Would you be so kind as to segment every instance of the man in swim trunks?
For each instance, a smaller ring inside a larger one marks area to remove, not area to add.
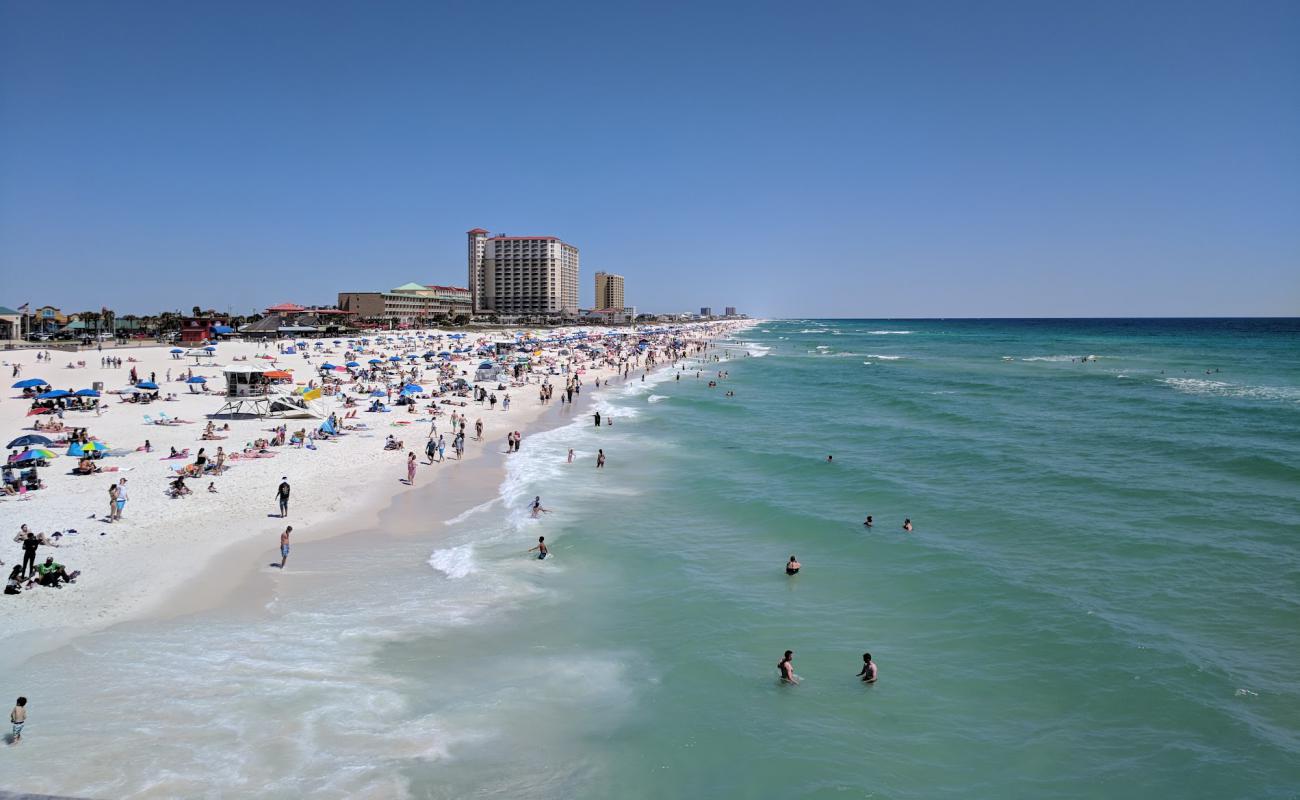
[[[795,555],[791,555],[785,569],[786,569],[786,574],[792,576],[798,573],[801,567]]]
[[[877,677],[877,668],[872,659],[870,653],[863,653],[863,667],[857,676],[861,678],[863,682],[874,683]]]
[[[781,682],[785,684],[798,685],[799,681],[793,670],[792,660],[793,650],[787,650],[778,664],[778,668]]]
[[[290,551],[290,535],[292,531],[292,526],[287,526],[285,530],[280,537],[280,549],[282,560],[279,566],[280,570],[284,568]]]
[[[544,540],[544,536],[539,536],[538,545],[532,548],[527,552],[538,551],[537,560],[543,560],[548,557],[549,552]]]
[[[281,518],[287,517],[289,502],[291,488],[287,480],[287,476],[284,476],[277,490],[277,496],[279,504]]]

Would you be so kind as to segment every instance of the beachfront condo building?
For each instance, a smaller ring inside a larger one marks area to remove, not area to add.
[[[491,313],[545,315],[576,315],[578,310],[579,249],[553,236],[521,236],[491,235],[486,229],[476,228],[468,231],[468,277],[474,313]]]
[[[624,276],[600,271],[595,273],[595,296],[593,309],[624,309]]]
[[[712,307],[701,307],[699,316],[704,317],[711,317],[713,314]]]
[[[737,315],[737,311],[736,307],[729,306],[725,307],[724,315],[730,317]]]

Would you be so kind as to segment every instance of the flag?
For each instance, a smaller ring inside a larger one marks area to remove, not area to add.
[[[319,388],[313,389],[306,392],[302,396],[303,401],[310,401],[318,399],[323,395],[321,391]]]
[[[25,303],[20,306],[16,309],[20,312],[26,312],[29,307],[29,303]]]

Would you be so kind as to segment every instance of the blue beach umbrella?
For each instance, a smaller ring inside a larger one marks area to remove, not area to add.
[[[172,349],[168,351],[173,354],[177,354],[182,353],[185,351],[180,348],[172,348]]]
[[[349,361],[344,365],[350,368],[355,368],[360,366],[359,362],[353,361]]]
[[[24,448],[36,445],[50,445],[54,443],[51,439],[37,434],[29,434],[18,437],[7,444],[5,448]]]
[[[388,359],[390,363],[391,362],[398,362],[401,360],[400,357],[396,356],[392,356]]]
[[[411,383],[404,386],[402,390],[403,393],[418,393],[424,391],[423,387],[420,385]]]
[[[381,359],[377,358],[373,358],[367,361],[367,363],[374,364],[379,364],[383,363]]]
[[[55,399],[70,396],[73,394],[67,390],[57,389],[37,395],[36,399],[40,400],[51,399]]]
[[[215,351],[217,349],[215,346],[210,345],[203,348],[206,351],[211,352]]]
[[[159,388],[157,384],[153,382],[148,381],[137,382],[136,386],[137,388],[149,390],[158,390]]]
[[[324,362],[320,367],[321,370],[331,370],[335,369],[335,365],[328,362]]]
[[[100,397],[100,392],[93,389],[86,388],[78,390],[74,394],[74,396],[83,397]]]
[[[377,389],[371,392],[371,396],[376,397],[382,397],[386,396],[386,392]]]
[[[186,381],[186,383],[191,384],[202,384],[207,382],[206,378],[202,376],[193,376]]]
[[[39,378],[30,378],[28,379],[20,380],[12,385],[12,388],[30,388],[49,385],[49,383],[43,379]]]

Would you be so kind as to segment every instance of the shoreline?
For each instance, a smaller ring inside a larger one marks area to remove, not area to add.
[[[145,496],[150,487],[137,472],[161,472],[152,462],[169,447],[196,446],[179,436],[197,434],[197,426],[145,427],[153,438],[155,453],[127,453],[132,494],[123,522],[106,524],[93,512],[83,526],[94,530],[65,538],[61,549],[38,551],[83,572],[79,582],[54,591],[39,586],[23,594],[3,624],[1,666],[12,666],[67,644],[80,636],[141,619],[171,618],[223,606],[236,594],[266,594],[273,586],[257,559],[276,553],[281,524],[293,525],[295,556],[300,546],[373,529],[407,496],[439,496],[461,487],[477,500],[465,504],[456,496],[444,516],[447,520],[499,495],[503,467],[498,441],[514,429],[532,435],[564,423],[588,408],[605,386],[594,387],[622,373],[608,364],[585,364],[582,389],[574,404],[538,403],[533,382],[508,390],[516,395],[512,408],[489,411],[473,401],[451,409],[484,418],[483,442],[467,441],[464,463],[428,465],[421,455],[428,421],[393,430],[405,421],[392,414],[385,429],[378,414],[360,420],[371,425],[333,442],[319,443],[312,456],[283,447],[275,459],[239,461],[232,473],[215,479],[222,486],[215,498],[206,494],[199,480],[193,496],[182,500],[163,499],[161,490]],[[77,506],[98,506],[87,488],[107,489],[109,476],[63,478],[55,473],[52,488],[34,493],[42,503],[8,501],[0,508],[23,512],[9,517],[8,531],[27,521],[37,532],[61,529],[57,520],[77,519]],[[115,403],[104,416],[68,421],[68,425],[90,425],[92,434],[123,440],[140,432],[128,431],[130,411]],[[141,360],[142,376],[166,368],[187,366],[167,356],[165,348],[132,349]],[[273,490],[280,474],[287,474],[294,489],[290,515],[283,524],[274,510]],[[232,420],[230,440],[233,444],[280,420]],[[398,478],[405,450],[416,451],[420,459],[414,491]],[[417,443],[398,452],[382,450],[383,437],[391,431]],[[217,397],[183,394],[175,416],[202,417],[185,407]],[[710,343],[739,331],[730,325],[724,330],[697,330]],[[225,352],[260,352],[243,342],[221,344]],[[57,384],[69,379],[51,364],[41,367]],[[125,379],[125,370],[112,370],[95,380]],[[45,474],[74,460],[62,455]],[[0,414],[20,406],[13,401],[0,404]],[[230,514],[227,502],[238,502],[242,513]],[[284,420],[291,429],[312,421]],[[72,496],[49,497],[68,486]],[[562,382],[565,376],[532,376]],[[672,369],[667,359],[653,369]],[[79,375],[71,380],[89,382],[92,378]],[[287,365],[301,362],[280,355]],[[546,413],[558,407],[564,416]],[[65,357],[52,353],[54,364]]]

